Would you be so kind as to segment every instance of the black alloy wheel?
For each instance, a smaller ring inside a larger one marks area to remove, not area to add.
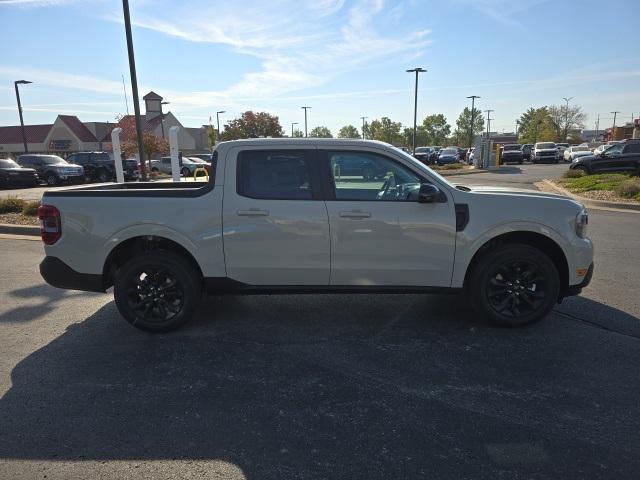
[[[46,177],[46,181],[48,185],[53,186],[57,185],[59,182],[58,176],[53,173],[48,173]]]
[[[546,254],[531,246],[520,244],[506,244],[492,249],[479,260],[471,274],[469,285],[471,298],[473,306],[496,324],[502,326],[515,327],[527,325],[544,318],[553,307],[559,296],[560,286],[559,274],[554,264]]]
[[[187,259],[171,252],[155,250],[134,258],[117,271],[114,283],[114,296],[119,310],[128,322],[140,329],[152,332],[166,332],[176,329],[188,321],[194,313],[201,296],[201,277],[192,263]]]

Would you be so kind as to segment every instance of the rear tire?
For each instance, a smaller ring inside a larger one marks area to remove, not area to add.
[[[135,257],[117,270],[114,281],[114,296],[117,307],[121,314],[130,324],[142,330],[155,333],[172,331],[180,327],[190,320],[195,312],[201,297],[202,289],[202,277],[192,263],[182,256],[163,250],[155,250]]]
[[[494,324],[505,327],[521,327],[540,321],[550,312],[559,297],[560,287],[560,279],[557,269],[549,257],[536,248],[522,244],[507,244],[498,247],[481,257],[471,273],[469,284],[469,295],[474,308]]]
[[[584,175],[589,175],[590,173],[588,169],[586,167],[582,166],[576,166],[573,170],[582,171]]]
[[[190,172],[188,168],[184,167],[181,171],[182,176],[185,178],[189,177],[190,176]]]

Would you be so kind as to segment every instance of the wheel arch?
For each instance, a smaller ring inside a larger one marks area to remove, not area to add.
[[[201,268],[194,255],[186,248],[176,241],[161,235],[141,235],[127,238],[116,245],[109,253],[106,257],[103,265],[102,274],[103,282],[105,290],[112,286],[115,273],[119,267],[123,265],[130,259],[143,252],[158,250],[170,251],[179,255],[187,259],[194,267],[201,277],[203,277],[203,273]]]
[[[558,271],[561,286],[560,295],[563,296],[569,284],[569,268],[566,256],[561,246],[553,239],[540,233],[532,231],[513,231],[497,235],[488,240],[476,250],[466,270],[463,287],[468,287],[470,277],[473,270],[480,259],[493,248],[502,245],[518,243],[533,247],[541,251],[551,259]]]

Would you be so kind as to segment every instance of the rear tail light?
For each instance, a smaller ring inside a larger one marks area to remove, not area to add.
[[[59,210],[56,207],[48,205],[40,205],[37,212],[40,223],[40,229],[42,241],[47,245],[51,245],[57,242],[61,236],[61,219]]]

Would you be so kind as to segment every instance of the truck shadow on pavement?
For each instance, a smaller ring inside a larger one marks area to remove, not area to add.
[[[516,330],[491,328],[474,317],[462,297],[404,295],[211,297],[203,302],[196,321],[182,330],[169,335],[149,335],[133,329],[120,318],[112,302],[20,362],[11,373],[12,386],[0,401],[0,458],[57,460],[220,459],[238,466],[247,478],[409,478],[435,474],[438,478],[540,476],[570,478],[578,471],[586,477],[632,478],[640,475],[637,436],[640,426],[638,406],[640,343],[635,336],[613,332],[558,314],[531,328]],[[602,315],[639,320],[598,303]],[[580,298],[581,308],[593,310],[592,300]]]

